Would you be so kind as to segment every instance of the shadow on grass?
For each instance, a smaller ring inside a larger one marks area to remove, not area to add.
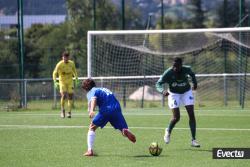
[[[188,151],[202,152],[212,152],[212,150],[205,149],[195,148],[191,148],[187,149],[182,149]]]
[[[156,158],[167,157],[167,155],[154,156],[150,155],[136,155],[132,157],[139,158]]]
[[[154,156],[150,155],[131,155],[117,154],[95,154],[94,158],[95,157],[123,157],[138,158],[160,158],[167,157],[167,155]]]

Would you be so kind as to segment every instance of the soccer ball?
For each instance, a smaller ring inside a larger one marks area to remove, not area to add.
[[[152,142],[149,147],[149,153],[154,156],[159,156],[161,154],[162,150],[162,149],[157,142]]]

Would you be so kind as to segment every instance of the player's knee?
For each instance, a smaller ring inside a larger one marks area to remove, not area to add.
[[[61,97],[64,99],[66,99],[67,95],[66,94],[62,94]]]
[[[89,125],[89,131],[95,131],[97,128],[97,126],[92,123]]]
[[[89,131],[95,131],[96,129],[91,126],[89,126]]]
[[[73,98],[73,94],[69,94],[69,100],[72,100]]]
[[[180,119],[180,116],[174,116],[172,119],[173,121],[177,123]]]

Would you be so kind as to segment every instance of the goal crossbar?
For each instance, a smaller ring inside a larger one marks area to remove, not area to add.
[[[148,34],[165,33],[185,33],[194,33],[211,32],[239,32],[250,31],[250,27],[240,27],[238,28],[213,28],[195,29],[180,29],[162,30],[115,30],[97,31],[88,31],[88,35],[94,34],[95,35],[106,35],[111,34],[115,35],[122,34]]]

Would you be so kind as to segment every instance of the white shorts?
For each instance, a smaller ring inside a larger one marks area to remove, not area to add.
[[[173,93],[169,91],[167,92],[169,92],[168,99],[168,104],[170,109],[178,108],[182,105],[186,106],[189,105],[194,105],[194,98],[191,88],[190,90],[182,94]]]

